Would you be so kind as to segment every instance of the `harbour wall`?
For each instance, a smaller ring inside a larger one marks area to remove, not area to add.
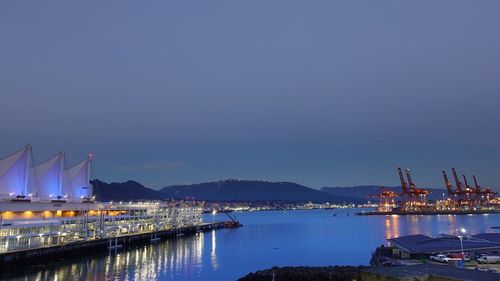
[[[354,214],[358,215],[458,215],[481,214],[489,214],[500,213],[500,209],[491,209],[489,210],[455,210],[457,211],[451,210],[425,210],[393,211],[378,211],[360,212]]]

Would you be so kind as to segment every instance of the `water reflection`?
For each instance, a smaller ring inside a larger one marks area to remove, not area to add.
[[[90,256],[70,258],[50,263],[43,268],[24,268],[12,271],[10,276],[5,276],[7,271],[0,272],[0,279],[52,281],[65,280],[234,280],[249,272],[274,266],[297,265],[367,264],[374,248],[382,244],[387,244],[387,239],[410,234],[423,234],[433,236],[443,233],[453,233],[457,228],[465,227],[469,233],[492,232],[491,226],[500,225],[500,215],[491,215],[457,216],[453,215],[429,216],[347,216],[347,212],[353,214],[353,210],[336,210],[336,217],[332,216],[332,211],[317,210],[317,211],[267,212],[243,213],[237,215],[245,227],[237,229],[227,229],[189,235],[159,242],[113,252],[96,254]],[[216,216],[217,221],[225,218]],[[209,221],[213,219],[210,214]]]
[[[399,223],[400,217],[399,215],[389,215],[391,216],[386,216],[385,225],[385,230],[386,236],[385,234],[386,239],[394,238],[400,236],[400,227]]]
[[[217,263],[216,245],[216,233],[214,229],[212,232],[212,239],[211,244],[212,242],[211,249],[211,263],[213,270],[217,270],[219,266],[218,261]]]
[[[107,254],[88,257],[81,260],[70,260],[66,263],[50,264],[42,271],[28,268],[24,276],[0,276],[2,280],[9,278],[13,280],[49,280],[53,281],[64,280],[190,280],[200,278],[200,273],[203,263],[203,256],[205,244],[205,234],[199,233],[188,238],[180,238],[149,245],[117,251],[111,251]],[[212,233],[211,260],[218,266],[215,252],[215,232]]]

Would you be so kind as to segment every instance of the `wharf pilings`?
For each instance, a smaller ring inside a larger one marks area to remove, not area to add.
[[[67,257],[72,256],[80,256],[87,253],[107,251],[110,245],[114,246],[116,244],[125,247],[147,242],[154,238],[166,239],[176,237],[180,235],[187,235],[199,232],[204,232],[227,227],[226,222],[214,222],[197,225],[178,227],[166,230],[150,232],[145,232],[98,239],[92,239],[86,240],[51,246],[20,250],[4,253],[0,253],[0,269],[14,265],[34,265],[43,263],[50,259]]]

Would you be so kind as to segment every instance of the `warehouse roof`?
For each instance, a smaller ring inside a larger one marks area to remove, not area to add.
[[[457,236],[452,236],[448,235],[435,238],[419,234],[415,235],[410,235],[389,239],[388,240],[392,245],[402,249],[409,253],[423,253],[427,254],[445,252],[461,252],[462,248],[460,240]],[[485,250],[493,250],[500,249],[500,233],[482,233],[463,238],[463,247],[464,251]]]

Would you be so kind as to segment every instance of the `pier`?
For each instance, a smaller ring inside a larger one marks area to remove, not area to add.
[[[0,253],[0,269],[14,265],[35,264],[44,262],[48,259],[65,257],[75,255],[80,255],[91,252],[114,251],[130,246],[149,242],[153,239],[158,240],[175,238],[180,234],[187,235],[199,232],[204,232],[229,227],[227,222],[223,222],[204,223],[197,225],[179,227],[160,231],[138,233],[100,239],[93,239],[52,246],[13,251],[4,253]],[[110,243],[114,246],[118,245],[123,247],[118,247],[108,250]]]
[[[365,212],[358,212],[354,214],[359,216],[370,215],[460,215],[483,214],[489,214],[500,213],[500,209],[489,209],[467,210],[434,210],[431,209],[427,210],[403,210],[381,211],[377,211],[377,210]]]

